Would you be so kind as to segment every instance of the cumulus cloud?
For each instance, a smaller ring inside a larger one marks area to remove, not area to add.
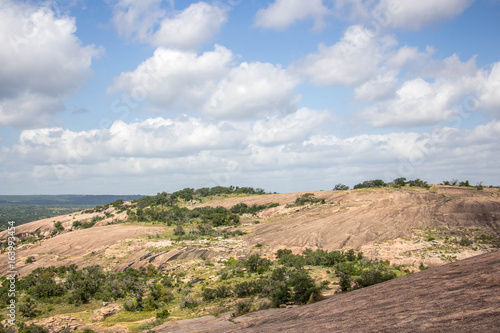
[[[227,10],[220,6],[200,2],[192,4],[182,11],[167,11],[161,7],[162,0],[148,0],[144,1],[132,0],[120,0],[113,6],[113,14],[112,21],[119,34],[125,38],[142,42],[149,43],[155,46],[164,47],[169,47],[181,49],[192,49],[211,41],[218,32],[227,19]]]
[[[216,88],[218,84],[229,72],[229,66],[233,60],[232,52],[224,47],[216,45],[213,51],[207,51],[200,55],[190,51],[185,51],[163,48],[156,49],[153,56],[142,63],[134,71],[122,73],[115,81],[109,92],[122,91],[137,99],[146,99],[160,112],[169,112],[178,108],[196,110],[202,106]]]
[[[336,17],[343,19],[347,19],[353,22],[367,24],[379,30],[395,29],[410,30],[418,30],[428,25],[437,24],[455,17],[459,15],[467,9],[476,0],[449,0],[435,1],[431,0],[413,1],[387,0],[339,0],[335,1],[334,10]]]
[[[308,55],[290,67],[290,71],[309,79],[313,83],[322,86],[336,85],[355,86],[363,83],[378,75],[380,63],[384,60],[385,49],[392,47],[396,42],[392,37],[374,38],[373,33],[359,25],[355,25],[348,28],[339,42],[331,46],[320,45],[317,52]]]
[[[83,46],[80,40],[75,36],[76,26],[74,19],[66,16],[56,16],[53,11],[48,8],[16,3],[6,0],[2,0],[0,15],[0,61],[2,65],[0,69],[0,125],[14,126],[19,128],[43,126],[48,124],[52,115],[63,110],[60,100],[74,93],[91,74],[90,68],[92,60],[102,51],[93,45]]]
[[[375,7],[374,12],[378,12],[385,11],[386,19],[387,24],[391,27],[412,30],[418,30],[425,26],[447,20],[457,16],[472,4],[476,0],[447,0],[435,1],[433,0],[407,1],[381,0],[379,4]]]
[[[436,80],[433,84],[419,78],[403,82],[401,87],[397,90],[394,98],[387,101],[381,102],[363,112],[363,116],[374,126],[378,127],[391,126],[400,126],[407,127],[433,124],[442,121],[449,120],[458,113],[457,104],[463,96],[474,89],[475,80],[468,78],[463,78],[459,82],[446,80]]]
[[[158,113],[166,113],[178,110],[186,110],[205,114],[214,118],[237,119],[257,117],[271,113],[280,113],[285,114],[295,110],[299,98],[293,95],[293,89],[300,81],[279,66],[261,62],[243,63],[234,67],[234,58],[231,51],[221,46],[216,45],[214,51],[208,51],[200,55],[194,52],[162,48],[158,48],[152,57],[143,62],[132,72],[122,73],[115,81],[110,93],[122,91],[137,99],[146,99]]]
[[[142,122],[126,123],[122,121],[115,121],[109,129],[95,130],[76,132],[59,128],[51,128],[26,130],[21,133],[19,143],[14,149],[19,152],[19,156],[24,160],[41,164],[91,164],[104,162],[110,158],[143,158],[173,158],[179,156],[185,156],[205,150],[216,151],[222,149],[234,148],[244,137],[239,129],[223,122],[216,124],[205,123],[198,119],[185,116],[177,119],[151,118]]]
[[[342,138],[317,129],[333,118],[328,112],[300,109],[280,121],[273,118],[256,122],[253,127],[240,126],[225,122],[205,123],[199,119],[187,116],[174,119],[154,118],[139,122],[126,123],[118,120],[108,129],[76,132],[59,128],[28,130],[22,132],[19,143],[1,153],[0,158],[4,166],[2,175],[18,181],[38,179],[48,188],[56,182],[71,182],[72,189],[81,184],[82,188],[88,188],[88,179],[94,179],[96,188],[105,183],[115,185],[119,189],[156,193],[160,184],[176,184],[177,188],[203,184],[228,186],[235,183],[249,181],[258,183],[265,179],[267,186],[276,186],[273,190],[286,190],[288,181],[293,180],[292,190],[331,186],[338,182],[355,181],[351,170],[364,169],[362,181],[374,177],[389,181],[399,176],[425,178],[429,174],[445,179],[449,176],[441,172],[454,164],[454,177],[467,176],[469,169],[476,168],[477,181],[492,179],[495,168],[500,162],[500,147],[496,144],[500,138],[500,123],[496,121],[470,129],[437,128],[427,133],[403,132],[358,135]],[[24,160],[23,169],[10,167],[8,161]],[[126,187],[119,187],[119,181],[126,183]],[[443,181],[438,178],[430,181]]]
[[[396,88],[399,81],[397,77],[397,71],[388,71],[388,72],[379,74],[377,77],[360,85],[361,86],[356,87],[354,92],[356,101],[363,102],[371,102],[383,100],[388,98],[392,96]]]
[[[323,0],[311,0],[307,1],[297,0],[276,0],[275,2],[269,5],[266,9],[262,9],[257,12],[255,19],[255,25],[262,28],[278,30],[284,30],[298,21],[309,19],[313,19],[314,21],[315,29],[321,29],[325,24],[324,17],[330,13],[329,9],[323,5]]]
[[[126,38],[144,42],[150,39],[161,19],[166,15],[166,11],[160,7],[162,0],[119,0],[114,4],[113,11],[112,22],[120,35]]]
[[[455,55],[442,60],[432,59],[413,74],[419,74],[423,75],[399,83],[393,76],[381,77],[363,84],[355,89],[355,96],[358,101],[375,103],[364,110],[360,115],[373,126],[378,127],[397,126],[410,127],[436,124],[442,121],[449,121],[455,117],[469,117],[471,113],[480,110],[485,110],[497,115],[500,104],[498,97],[500,90],[500,67],[498,63],[493,65],[490,71],[476,68],[475,57],[463,62]]]
[[[227,19],[227,14],[225,9],[202,2],[191,5],[173,18],[166,18],[162,20],[159,28],[152,37],[151,41],[155,46],[171,47],[185,49],[190,49],[209,41],[218,33],[222,25]]]
[[[490,111],[494,112],[496,115],[500,115],[500,62],[498,62],[493,65],[491,70],[489,74],[484,74],[483,76],[479,76],[479,81],[475,90],[474,97],[473,95],[474,102],[478,108],[483,108]]]
[[[298,84],[298,80],[289,74],[279,66],[275,66],[269,63],[253,62],[255,63],[243,63],[229,72],[228,76],[221,81],[217,88],[211,96],[205,108],[207,113],[216,117],[232,118],[251,117],[259,116],[270,113],[281,113],[287,114],[296,107],[295,102],[292,97],[294,87]]]
[[[264,146],[274,146],[289,143],[300,142],[310,137],[312,133],[317,133],[329,125],[334,119],[332,115],[326,111],[318,111],[305,108],[300,108],[295,112],[283,117],[279,116],[275,116],[268,119],[258,121],[254,124],[251,132],[248,137],[248,143]]]

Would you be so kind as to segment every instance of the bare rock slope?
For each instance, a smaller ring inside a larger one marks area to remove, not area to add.
[[[475,189],[441,186],[436,186],[433,190],[415,189],[378,189],[336,192],[313,192],[317,198],[324,199],[327,204],[305,209],[299,208],[291,208],[285,213],[272,215],[268,222],[258,225],[245,239],[250,245],[261,244],[267,245],[269,253],[273,253],[280,248],[287,247],[298,252],[307,247],[331,250],[343,248],[358,248],[363,245],[370,244],[400,237],[409,237],[412,233],[412,228],[443,227],[481,227],[497,234],[500,229],[500,194],[497,188],[480,191]],[[269,196],[266,201],[279,200],[280,196]],[[299,194],[295,194],[287,200],[298,198]],[[262,212],[264,218],[272,212]],[[266,197],[253,199],[265,201]],[[228,204],[223,202],[210,204]]]
[[[207,317],[164,324],[156,329],[157,333],[168,332],[303,332],[484,332],[497,332],[500,324],[500,251],[494,252],[438,267],[345,294],[339,294],[320,302],[298,308],[265,310],[237,318],[231,321],[224,318]]]

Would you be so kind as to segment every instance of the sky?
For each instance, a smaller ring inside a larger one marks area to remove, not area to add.
[[[469,180],[471,184],[500,185],[500,1],[496,0],[225,0],[209,1],[153,0],[60,0],[46,1],[0,0],[0,194],[152,194],[175,191],[186,187],[251,186],[278,193],[333,189],[339,182],[351,186],[369,179],[419,178],[435,184],[452,179]]]

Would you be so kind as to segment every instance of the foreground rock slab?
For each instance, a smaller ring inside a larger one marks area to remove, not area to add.
[[[289,309],[276,309],[250,314],[231,321],[224,318],[210,317],[167,323],[157,328],[155,332],[305,332],[476,332],[497,332],[500,325],[500,250],[476,257],[434,268],[349,293],[336,295],[328,299],[311,305]]]

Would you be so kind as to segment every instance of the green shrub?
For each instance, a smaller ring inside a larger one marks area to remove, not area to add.
[[[194,298],[190,295],[187,296],[187,297],[182,300],[180,305],[182,309],[183,308],[193,309],[199,306],[199,302]]]
[[[243,300],[236,303],[236,310],[235,315],[237,316],[242,315],[246,313],[250,312],[252,303],[248,300]]]
[[[18,333],[48,333],[49,331],[49,330],[41,326],[36,325],[34,324],[30,324],[30,326],[26,326],[23,324],[21,324],[21,326],[19,330],[18,329]]]
[[[36,306],[34,302],[29,298],[26,298],[23,303],[22,302],[19,306],[19,311],[22,316],[28,318],[33,318],[39,315],[41,311],[38,311]]]
[[[294,270],[290,275],[289,283],[293,290],[293,301],[303,304],[307,303],[310,299],[314,300],[318,299],[320,294],[319,291],[320,290],[316,285],[314,281],[305,270]]]
[[[379,265],[371,266],[367,271],[363,272],[361,276],[355,280],[355,285],[356,283],[355,289],[366,287],[393,279],[396,277],[396,274],[390,271],[386,267]]]
[[[241,262],[246,267],[249,272],[253,273],[258,271],[259,267],[263,267],[267,270],[271,265],[271,261],[265,258],[261,258],[259,254],[253,254],[247,259]]]
[[[167,308],[163,308],[160,312],[157,312],[156,317],[157,318],[161,319],[165,319],[169,317],[170,315],[170,313],[169,313]]]
[[[35,261],[35,257],[33,256],[28,256],[26,260],[25,259],[25,264],[29,264],[34,262]]]
[[[287,284],[282,284],[275,286],[272,290],[270,296],[270,298],[273,303],[275,307],[279,307],[281,304],[285,304],[291,300],[291,291]]]
[[[313,204],[318,203],[325,204],[325,200],[323,199],[317,199],[313,193],[306,193],[296,199],[295,201],[295,205],[297,206],[301,206],[307,204]]]

